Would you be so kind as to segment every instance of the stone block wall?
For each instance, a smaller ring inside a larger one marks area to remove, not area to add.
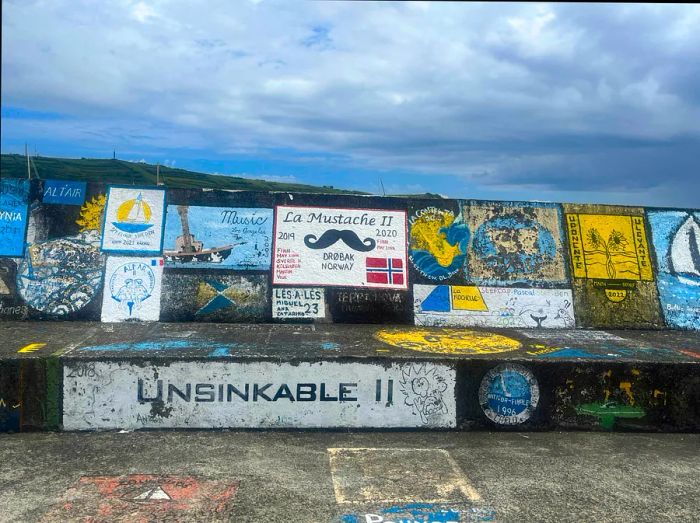
[[[597,205],[465,200],[427,200],[388,197],[246,192],[105,185],[49,180],[31,181],[3,178],[0,182],[0,320],[59,320],[201,322],[316,322],[406,324],[459,327],[700,329],[700,210]]]

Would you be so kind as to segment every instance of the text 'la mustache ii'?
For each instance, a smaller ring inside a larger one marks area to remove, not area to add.
[[[376,241],[370,237],[361,240],[355,232],[351,230],[345,230],[329,229],[318,238],[313,234],[309,234],[304,237],[304,244],[311,249],[324,249],[333,245],[341,239],[347,246],[356,251],[363,252],[367,252],[373,250],[376,245]]]

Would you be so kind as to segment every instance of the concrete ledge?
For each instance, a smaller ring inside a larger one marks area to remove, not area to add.
[[[456,329],[354,325],[275,325],[165,324],[35,323],[20,322],[3,324],[4,345],[0,353],[0,426],[5,431],[46,429],[83,430],[159,428],[289,428],[536,429],[571,429],[697,431],[700,427],[700,337],[699,333],[663,331],[548,331]]]

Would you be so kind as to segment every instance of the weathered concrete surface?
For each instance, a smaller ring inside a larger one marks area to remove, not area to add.
[[[560,433],[264,433],[191,431],[175,432],[27,434],[2,436],[0,478],[0,522],[39,521],[84,476],[139,474],[193,476],[229,484],[240,480],[238,490],[221,518],[192,514],[187,521],[232,521],[241,522],[282,521],[308,523],[367,521],[366,514],[380,514],[402,503],[372,499],[410,499],[416,503],[433,501],[437,487],[442,489],[439,496],[452,501],[426,505],[453,508],[460,518],[452,521],[545,522],[697,522],[700,504],[699,435]],[[334,464],[328,448],[351,458]],[[418,482],[392,481],[403,474],[415,480],[414,473],[421,472]],[[370,453],[344,449],[374,449]]]
[[[700,333],[689,331],[610,331],[555,329],[460,329],[428,327],[326,324],[322,325],[162,323],[146,323],[104,324],[92,322],[3,322],[0,326],[5,342],[0,348],[0,357],[15,357],[19,349],[31,343],[46,343],[45,347],[25,357],[42,357],[60,350],[65,358],[137,358],[168,357],[179,359],[205,356],[284,360],[331,359],[347,357],[447,360],[497,359],[548,362],[554,360],[581,361],[657,362],[700,362]]]

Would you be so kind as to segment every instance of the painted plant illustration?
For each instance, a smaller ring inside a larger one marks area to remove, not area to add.
[[[587,248],[585,250],[587,266],[603,265],[610,279],[625,277],[624,272],[638,277],[639,273],[637,261],[637,257],[634,250],[626,250],[630,244],[624,233],[613,229],[606,240],[597,228],[592,228],[587,231],[586,239]]]

